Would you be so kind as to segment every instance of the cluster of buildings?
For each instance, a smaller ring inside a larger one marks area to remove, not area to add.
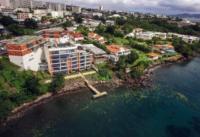
[[[169,44],[161,44],[163,45],[159,44],[161,45],[154,45],[152,48],[152,52],[148,53],[147,56],[152,60],[156,60],[165,55],[168,56],[172,56],[177,54],[173,45]]]
[[[192,43],[196,41],[199,41],[200,39],[200,37],[193,36],[187,35],[183,35],[175,33],[170,33],[158,32],[148,31],[144,31],[144,30],[140,28],[137,28],[133,30],[134,31],[126,35],[126,37],[132,37],[137,39],[148,40],[152,40],[154,37],[159,38],[163,40],[170,38],[168,39],[170,39],[174,37],[182,38],[182,40],[188,43]]]
[[[32,8],[30,9],[37,8],[46,8],[54,10],[64,10],[66,9],[66,5],[61,3],[53,2],[47,2],[39,0],[0,0],[0,4],[1,8],[13,9],[20,8]]]
[[[70,6],[70,8],[67,12],[67,5],[63,3],[56,1],[49,2],[45,1],[37,0],[0,0],[0,12],[4,13],[3,14],[3,15],[12,17],[15,20],[21,22],[28,18],[32,18],[36,20],[37,21],[41,21],[42,17],[45,16],[50,16],[53,18],[63,18],[67,15],[71,15],[74,13],[81,13],[81,8],[78,6]]]
[[[77,44],[77,40],[82,40],[82,36],[78,33],[74,32],[68,32],[59,28],[55,29],[44,30],[40,32],[39,36],[27,36],[17,37],[6,42],[6,47],[10,61],[20,67],[26,70],[38,71],[40,70],[47,71],[53,75],[59,73],[68,74],[72,72],[86,70],[91,68],[92,64],[97,63],[101,63],[99,62],[105,61],[106,52],[98,48],[93,45],[81,44]]]
[[[148,31],[144,31],[144,30],[140,28],[137,28],[135,29],[125,37],[133,37],[138,39],[149,40],[150,40],[155,37],[163,39],[167,39],[167,33],[158,32]]]
[[[188,43],[192,43],[196,41],[200,41],[200,37],[192,36],[188,35],[184,35],[175,33],[168,33],[168,38],[171,38],[176,37],[180,38],[184,41]]]
[[[81,44],[81,41],[85,39],[82,34],[77,32],[72,31],[68,31],[61,28],[53,28],[49,29],[45,29],[38,32],[36,36],[26,36],[16,37],[12,39],[6,40],[2,45],[4,44],[6,48],[6,51],[10,61],[11,62],[25,70],[40,71],[48,71],[52,76],[59,73],[68,74],[73,72],[91,69],[92,65],[102,63],[110,60],[115,63],[118,61],[120,56],[125,56],[131,53],[131,50],[120,45],[114,45],[116,44],[106,46],[107,50],[111,54],[108,54],[103,50],[99,48],[92,44]],[[94,32],[89,33],[88,38],[98,41],[100,43],[105,43],[105,39]]]

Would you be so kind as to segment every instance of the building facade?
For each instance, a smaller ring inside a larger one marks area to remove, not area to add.
[[[33,15],[31,13],[25,12],[21,12],[17,13],[17,18],[19,21],[23,21],[29,18],[32,18]]]
[[[65,74],[69,74],[73,72],[80,71],[84,70],[89,69],[92,67],[93,57],[90,53],[83,50],[80,50],[75,46],[68,43],[64,44],[59,45],[59,47],[55,48],[56,47],[49,48],[45,47],[45,53],[48,64],[48,70],[50,74],[54,75],[60,73]]]
[[[6,44],[7,49],[9,58],[11,62],[18,66],[19,66],[24,69],[27,70],[37,71],[40,70],[40,63],[41,65],[43,58],[44,60],[44,54],[43,49],[46,42],[42,37],[36,36],[25,36],[21,37],[18,37],[11,40]]]

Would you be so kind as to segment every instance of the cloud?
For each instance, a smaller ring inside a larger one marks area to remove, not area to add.
[[[136,9],[137,10],[149,11],[166,12],[174,12],[172,11],[179,12],[200,12],[200,0],[56,0],[59,1],[66,1],[71,4],[84,6],[89,7],[96,7],[99,5],[103,5],[106,9],[125,10],[129,11],[132,10],[132,11]]]

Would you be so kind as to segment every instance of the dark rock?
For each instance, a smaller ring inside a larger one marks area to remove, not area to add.
[[[191,130],[189,128],[185,127],[180,127],[173,125],[169,125],[166,127],[166,131],[167,137],[191,137]]]

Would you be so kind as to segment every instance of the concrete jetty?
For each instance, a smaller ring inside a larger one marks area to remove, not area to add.
[[[82,77],[85,82],[85,83],[89,89],[95,93],[95,95],[93,95],[93,98],[96,99],[101,97],[107,95],[107,92],[102,92],[98,91],[95,87],[91,85],[87,79],[86,80],[85,76],[80,73],[79,73],[81,77]]]

